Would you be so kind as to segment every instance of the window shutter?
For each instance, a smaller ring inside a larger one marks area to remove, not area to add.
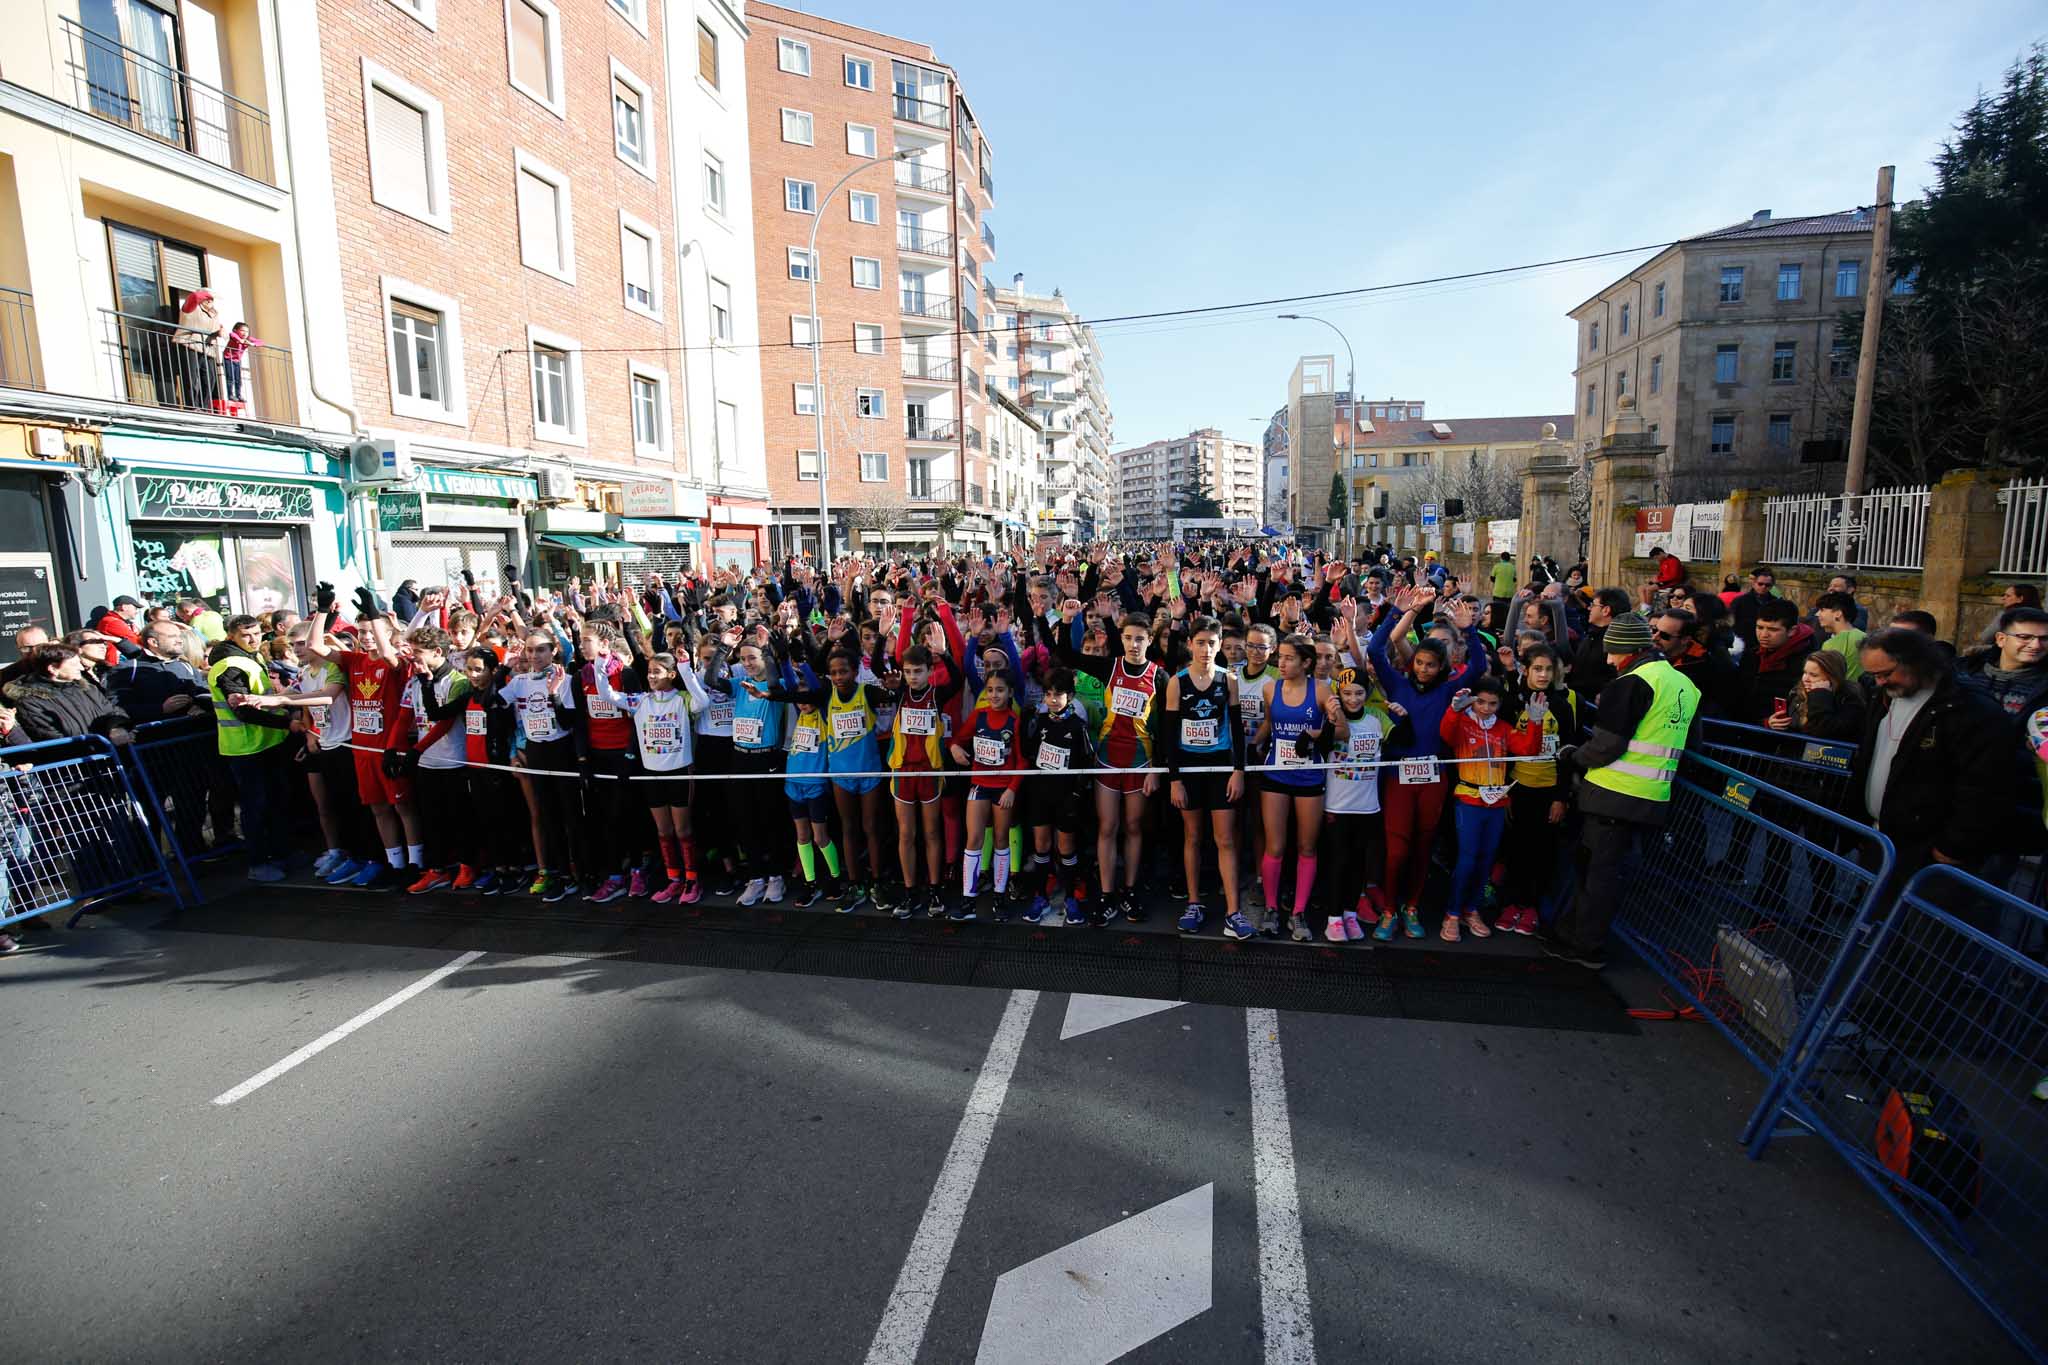
[[[530,172],[522,170],[518,174],[518,209],[521,237],[525,257],[550,269],[560,269],[562,258],[559,235],[556,188]]]
[[[173,306],[180,306],[185,295],[190,291],[205,286],[203,253],[163,242],[162,251],[164,279],[170,291]]]
[[[645,237],[629,228],[623,232],[624,281],[629,293],[638,289],[651,298],[653,293],[651,264],[652,243]]]
[[[373,88],[376,140],[373,149],[373,170],[379,196],[423,215],[433,212],[427,165],[426,113],[380,88]]]
[[[511,7],[514,75],[522,84],[551,100],[555,97],[551,86],[548,53],[548,22],[545,16],[524,0],[516,0]]]
[[[698,30],[699,75],[714,87],[719,85],[718,44],[715,34],[700,22]]]

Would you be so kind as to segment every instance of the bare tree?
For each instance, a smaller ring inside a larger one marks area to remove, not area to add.
[[[892,489],[875,494],[870,501],[849,507],[846,512],[849,526],[862,533],[863,541],[872,534],[878,542],[886,542],[889,535],[907,522],[909,514],[907,503],[901,495]]]

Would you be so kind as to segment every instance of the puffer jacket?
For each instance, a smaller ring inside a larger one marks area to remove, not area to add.
[[[89,734],[102,734],[131,725],[129,714],[95,681],[59,682],[44,676],[20,676],[4,687],[5,700],[16,709],[18,723],[34,743]]]

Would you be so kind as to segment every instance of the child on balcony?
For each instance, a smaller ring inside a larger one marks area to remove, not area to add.
[[[222,355],[227,401],[238,404],[243,402],[242,382],[244,357],[251,348],[263,346],[264,342],[251,336],[246,321],[237,321],[224,340]]]

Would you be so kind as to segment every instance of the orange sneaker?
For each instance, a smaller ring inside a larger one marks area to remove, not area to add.
[[[474,890],[479,875],[476,870],[467,864],[458,866],[457,874],[453,881],[450,889],[458,891]]]
[[[1464,919],[1465,927],[1474,938],[1481,939],[1489,938],[1493,931],[1486,923],[1478,910],[1467,911]]]
[[[1439,936],[1443,941],[1450,943],[1458,943],[1461,939],[1459,918],[1454,914],[1446,914],[1441,925]]]
[[[438,869],[428,868],[407,888],[409,894],[421,894],[447,888],[451,885],[450,879]]]

